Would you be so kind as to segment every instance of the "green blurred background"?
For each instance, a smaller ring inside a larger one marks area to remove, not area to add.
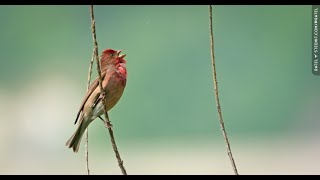
[[[121,100],[109,114],[113,125],[118,146],[128,174],[233,174],[219,126],[219,122],[214,98],[210,52],[208,6],[180,6],[94,6],[99,52],[106,48],[121,49],[126,53],[128,76],[127,86]],[[213,6],[213,23],[218,83],[223,115],[237,166],[240,174],[320,174],[318,166],[320,146],[318,139],[320,127],[319,115],[320,89],[319,77],[313,75],[311,71],[311,6],[220,6]],[[73,124],[79,106],[86,91],[87,73],[93,47],[90,25],[89,6],[0,6],[0,58],[0,174],[85,174],[84,144],[76,155],[64,145],[76,128]],[[122,174],[116,162],[107,131],[100,121],[94,121],[89,128],[90,169],[92,174]],[[93,78],[98,75],[94,66]]]

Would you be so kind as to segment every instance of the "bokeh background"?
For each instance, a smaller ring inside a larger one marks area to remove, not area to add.
[[[214,97],[210,53],[208,6],[184,6],[94,6],[99,52],[106,48],[122,49],[127,55],[128,81],[124,94],[119,102],[109,114],[113,125],[118,146],[128,174],[233,174],[221,132]],[[311,6],[225,6],[219,5],[213,7],[213,23],[218,81],[223,115],[237,166],[240,174],[320,174],[320,170],[318,165],[320,148],[319,94],[320,86],[320,77],[314,76],[311,71]],[[93,47],[90,25],[89,6],[0,6],[0,55],[0,174],[85,174],[84,140],[78,155],[65,147],[65,143],[75,129],[74,122],[78,108],[86,91],[87,73]],[[90,168],[92,174],[121,174],[112,150],[108,134],[102,123],[98,119],[89,126],[89,138]],[[97,75],[94,65],[93,78]]]

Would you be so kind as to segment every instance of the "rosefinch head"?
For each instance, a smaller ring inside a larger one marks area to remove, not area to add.
[[[120,51],[122,50],[116,51],[112,49],[107,49],[103,51],[101,56],[100,63],[101,71],[104,71],[107,67],[107,66],[111,64],[117,66],[121,65],[122,63],[125,66],[126,61],[123,59],[126,55],[125,54],[121,55],[119,54],[123,51]]]
[[[119,100],[123,93],[124,89],[126,85],[127,73],[126,66],[126,62],[123,58],[127,55],[120,55],[121,50],[117,51],[111,49],[107,49],[102,52],[100,63],[102,82],[103,89],[105,93],[106,103],[106,107],[107,111],[113,108]],[[82,135],[91,122],[98,117],[104,113],[103,100],[102,102],[103,97],[100,91],[99,82],[99,77],[97,77],[88,90],[84,99],[83,100],[77,115],[75,123],[80,122],[76,131],[67,142],[66,145],[70,148],[72,147],[74,152],[78,151]]]

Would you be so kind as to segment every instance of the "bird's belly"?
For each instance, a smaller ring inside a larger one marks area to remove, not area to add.
[[[108,111],[114,107],[117,103],[121,97],[123,93],[124,89],[124,86],[117,84],[116,86],[112,86],[117,88],[113,88],[109,89],[109,90],[106,95],[106,101],[107,107],[106,105],[107,111]],[[104,111],[103,102],[101,99],[93,109],[92,112],[92,119],[94,119],[98,117],[99,116],[103,115]]]

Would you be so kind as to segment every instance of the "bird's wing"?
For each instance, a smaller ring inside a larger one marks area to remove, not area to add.
[[[99,86],[99,77],[97,77],[91,85],[88,90],[85,97],[82,102],[78,112],[77,115],[76,119],[74,124],[76,124],[79,118],[79,116],[82,111],[84,106],[88,99],[91,95],[94,90]],[[106,74],[106,72],[103,72],[101,75],[103,81]],[[101,93],[97,94],[99,95]],[[96,96],[98,97],[100,96]]]

